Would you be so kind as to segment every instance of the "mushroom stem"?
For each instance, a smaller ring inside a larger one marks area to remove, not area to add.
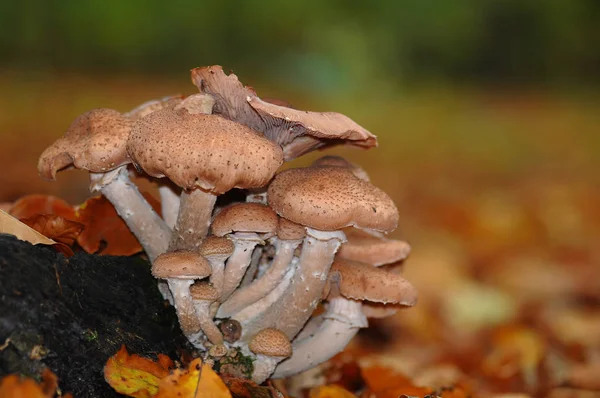
[[[293,342],[293,353],[291,357],[285,360],[278,365],[272,377],[277,378],[283,378],[306,370],[326,361],[344,349],[360,328],[368,327],[367,321],[361,310],[361,303],[338,296],[330,300],[325,314],[321,323],[312,334],[300,340]],[[313,319],[306,326],[310,327]]]
[[[181,195],[180,208],[169,246],[169,251],[181,249],[190,250],[196,250],[208,233],[213,209],[217,198],[217,196],[209,192],[206,192],[198,188],[190,191],[183,191]]]
[[[236,290],[220,307],[217,316],[221,318],[229,317],[243,309],[245,307],[254,303],[264,297],[277,286],[284,275],[287,268],[293,258],[295,249],[302,242],[299,240],[280,240],[275,243],[276,250],[276,254],[270,267],[259,279],[246,286]]]
[[[271,376],[276,368],[277,364],[284,358],[282,357],[272,357],[264,355],[256,355],[256,359],[253,363],[252,381],[258,384],[261,384]]]
[[[90,173],[91,185],[92,192],[99,190],[112,204],[119,215],[125,222],[130,230],[139,241],[151,262],[167,250],[171,231],[167,225],[152,208],[137,188],[129,179],[128,171],[126,165],[107,173]]]
[[[224,274],[224,278],[220,301],[223,302],[231,295],[238,286],[243,278],[246,271],[251,262],[253,250],[262,240],[254,233],[237,233],[229,235],[230,239],[234,242],[235,247],[233,252],[227,261]]]
[[[217,345],[223,344],[223,335],[219,328],[215,324],[210,313],[210,308],[212,301],[208,300],[194,300],[194,305],[196,314],[201,328],[203,332],[212,344]]]
[[[161,202],[161,210],[163,219],[169,228],[173,229],[176,223],[179,211],[180,203],[180,197],[178,193],[174,190],[174,187],[167,183],[159,185],[158,190],[160,196]]]
[[[195,282],[191,279],[181,279],[169,278],[167,280],[169,288],[172,294],[174,304],[181,328],[183,332],[194,345],[195,343],[193,336],[198,334],[201,328],[200,320],[196,315],[196,311],[193,300],[191,296],[189,288]]]
[[[314,230],[307,227],[307,235],[304,240],[298,268],[289,286],[280,300],[273,304],[263,316],[252,320],[244,326],[242,339],[246,339],[263,329],[271,327],[279,329],[291,339],[300,331],[318,304],[327,280],[328,274],[336,252],[345,238],[344,234],[339,231],[329,232]]]
[[[250,284],[254,279],[256,275],[258,268],[259,268],[259,264],[263,256],[263,250],[254,250],[252,255],[250,264],[239,286],[246,286]]]

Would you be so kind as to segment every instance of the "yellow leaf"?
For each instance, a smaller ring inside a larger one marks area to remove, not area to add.
[[[326,386],[316,387],[310,390],[309,398],[356,398],[356,396],[343,388],[336,385],[324,385]]]
[[[230,392],[222,380],[213,370],[208,364],[202,365],[201,359],[196,359],[189,364],[188,370],[175,370],[172,374],[160,381],[158,393],[154,398],[230,398],[232,397]]]
[[[166,357],[162,355],[159,359],[159,363],[154,362],[149,359],[134,355],[129,355],[125,347],[126,346],[122,346],[118,353],[109,359],[106,364],[104,370],[105,380],[110,384],[113,389],[122,394],[138,398],[147,398],[152,397],[158,392],[160,380],[168,376],[169,372],[168,368],[172,366],[172,362]]]

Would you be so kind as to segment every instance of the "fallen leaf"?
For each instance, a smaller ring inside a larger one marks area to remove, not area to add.
[[[173,366],[173,362],[167,357],[161,354],[157,362],[135,355],[130,355],[123,345],[120,350],[107,361],[104,370],[104,375],[105,379],[117,392],[131,397],[142,398],[152,397],[158,393],[160,380],[169,376],[169,368]]]
[[[434,391],[430,388],[426,388],[414,386],[409,378],[389,368],[380,366],[369,367],[361,368],[361,373],[370,393],[377,398],[397,398],[402,395],[415,396],[426,396]]]
[[[111,203],[104,196],[98,196],[89,199],[84,203],[76,208],[76,216],[75,221],[82,223],[85,227],[77,239],[78,244],[87,252],[105,255],[128,256],[141,252],[142,248],[137,239],[130,231],[123,219],[119,216]],[[145,198],[158,213],[161,204],[149,194],[144,194]]]
[[[350,392],[339,386],[335,385],[327,385],[323,386],[317,387],[311,389],[309,393],[309,398],[355,398],[356,396]]]
[[[10,209],[9,214],[18,219],[28,218],[42,214],[50,214],[62,217],[68,220],[75,220],[75,210],[71,205],[62,199],[51,195],[33,194],[31,195],[27,195],[14,202]]]
[[[51,239],[43,235],[34,229],[5,212],[0,209],[0,233],[10,234],[16,236],[18,239],[29,242],[34,245],[40,244],[43,245],[52,245],[62,251],[67,250],[67,253],[73,254],[70,248]]]
[[[277,398],[279,397],[276,390],[272,387],[262,387],[250,380],[228,376],[223,376],[222,378],[224,382],[229,389],[232,395],[236,398]]]
[[[49,238],[57,242],[64,244],[68,246],[72,246],[83,229],[85,225],[72,221],[70,221],[60,216],[48,214],[39,214],[35,216],[21,219],[22,222]]]
[[[56,376],[53,372],[46,368],[42,374],[42,380],[39,384],[34,380],[30,378],[25,378],[15,375],[8,375],[0,380],[0,397],[21,398],[50,398],[54,397],[58,386],[58,381]],[[72,398],[71,394],[66,394],[61,396],[64,398]]]
[[[186,370],[177,369],[170,375],[160,381],[158,392],[154,398],[232,398],[231,393],[223,381],[208,364],[202,364],[201,360],[198,358],[191,362]]]

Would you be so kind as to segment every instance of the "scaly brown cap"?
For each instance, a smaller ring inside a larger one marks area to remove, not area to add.
[[[204,257],[215,256],[224,256],[228,257],[232,254],[234,250],[234,246],[233,242],[229,239],[222,237],[212,236],[208,236],[203,240],[199,249],[199,253]]]
[[[283,146],[286,161],[290,160],[310,151],[323,146],[344,143],[365,148],[377,146],[377,140],[375,136],[347,117],[341,114],[332,112],[310,112],[295,110],[283,101],[261,100],[253,89],[242,84],[234,73],[225,74],[221,66],[216,65],[200,68],[196,68],[191,71],[192,81],[202,93],[211,94],[215,99],[214,113],[247,126],[263,133],[266,138]]]
[[[315,166],[324,166],[341,167],[345,168],[349,170],[358,178],[369,183],[370,179],[366,171],[359,166],[355,164],[350,162],[342,157],[338,156],[331,155],[327,155],[320,158],[314,161],[312,165]]]
[[[306,234],[305,227],[299,224],[293,222],[280,216],[277,231],[277,235],[279,239],[286,240],[300,240],[304,238]]]
[[[173,107],[181,102],[184,96],[178,95],[173,96],[168,96],[160,99],[148,101],[142,104],[128,112],[124,113],[124,116],[133,120],[141,118],[146,116],[151,113],[161,109]]]
[[[409,244],[403,241],[374,236],[364,231],[351,228],[344,229],[344,232],[348,241],[343,243],[338,252],[339,257],[345,259],[364,263],[377,266],[394,263],[405,259],[410,252],[410,248]]]
[[[218,291],[208,282],[204,282],[196,281],[190,288],[190,294],[194,300],[211,301],[216,301],[219,297]]]
[[[382,269],[367,264],[336,258],[332,266],[330,273],[330,278],[331,284],[336,283],[340,294],[345,297],[357,300],[364,300],[381,303],[398,304],[406,306],[412,306],[416,304],[417,298],[417,292],[414,286],[409,282],[397,274],[389,273]]]
[[[309,167],[286,170],[278,174],[271,183],[268,189],[268,203],[280,216],[302,225],[319,230],[330,231],[337,230],[350,226],[384,232],[391,232],[398,226],[398,211],[392,200],[386,193],[369,183],[357,178],[348,169],[337,167]]]
[[[265,205],[258,203],[248,202],[250,203],[240,203],[234,204],[223,209],[215,216],[211,226],[213,235],[222,236],[236,232],[250,232],[272,234],[277,230],[278,218],[271,208]]]
[[[114,169],[130,162],[126,149],[126,142],[134,121],[125,117],[120,113],[111,109],[95,109],[81,115],[74,120],[62,138],[56,141],[43,152],[39,159],[38,170],[42,178],[49,180],[55,180],[56,174],[59,170],[71,165],[77,168],[97,173],[103,173]]]
[[[262,330],[253,337],[248,346],[248,347],[253,353],[267,356],[278,357],[288,357],[292,355],[292,346],[287,336],[281,331],[275,328],[267,328]]]
[[[197,252],[185,251],[175,251],[161,254],[154,262],[152,266],[152,273],[156,278],[163,279],[201,279],[207,277],[211,274],[211,267],[208,261]]]
[[[185,189],[192,189],[199,187],[217,194],[221,194],[233,188],[254,188],[266,185],[283,161],[282,151],[280,147],[244,125],[233,122],[216,115],[192,114],[185,109],[174,110],[169,108],[156,111],[137,121],[132,130],[127,143],[127,149],[133,161],[137,164],[148,174],[155,177],[167,177],[176,184]]]

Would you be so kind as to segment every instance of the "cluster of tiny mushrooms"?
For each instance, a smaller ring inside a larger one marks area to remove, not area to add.
[[[174,96],[148,102],[124,114],[112,109],[94,109],[76,118],[64,135],[43,152],[37,165],[42,178],[54,180],[58,171],[70,167],[90,171],[90,190],[105,195],[139,241],[150,260],[161,293],[175,307],[181,329],[192,344],[213,361],[240,354],[253,361],[247,376],[260,383],[271,377],[284,377],[299,373],[325,361],[344,349],[359,329],[367,327],[367,317],[381,318],[393,314],[400,308],[416,304],[417,290],[401,276],[398,265],[410,252],[408,243],[384,237],[397,227],[399,214],[388,194],[371,184],[366,171],[338,156],[323,156],[310,166],[277,172],[283,164],[316,149],[339,144],[368,148],[378,145],[374,135],[341,113],[300,111],[280,100],[260,99],[252,88],[243,85],[233,73],[227,75],[219,65],[192,69],[190,77],[200,92],[186,97]],[[136,175],[156,181],[161,201],[161,215],[155,212],[131,180]]]

